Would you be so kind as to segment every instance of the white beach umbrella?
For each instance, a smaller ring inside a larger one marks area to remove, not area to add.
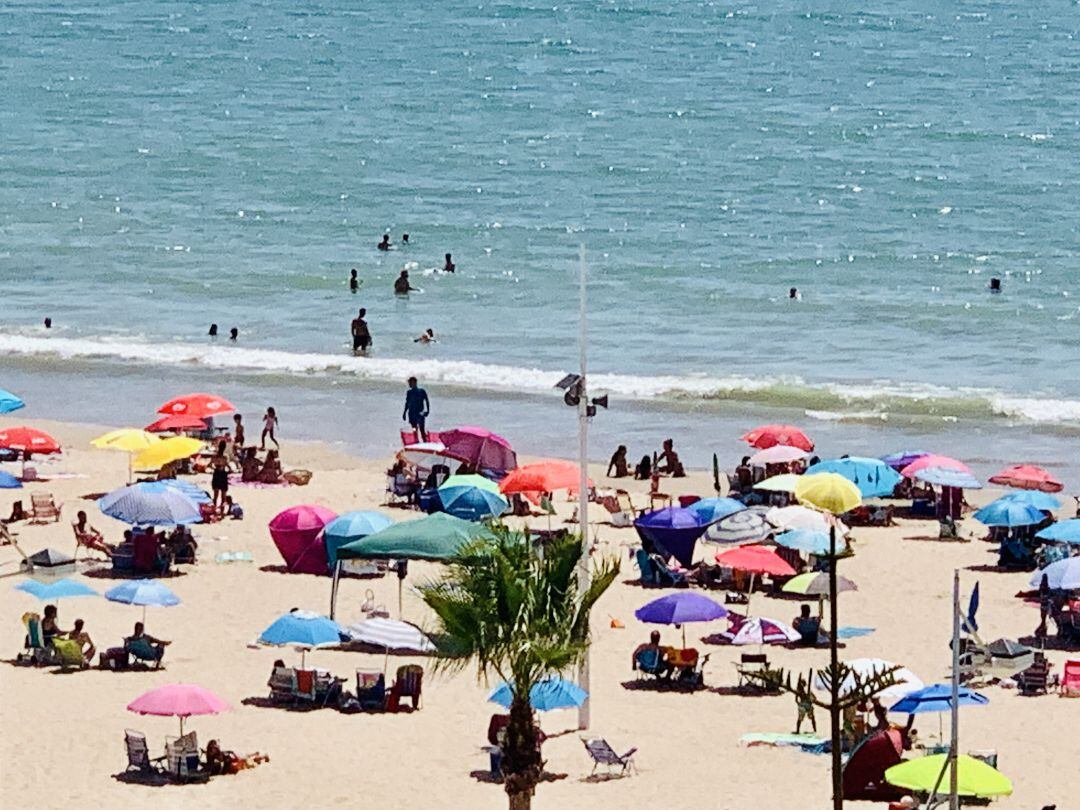
[[[436,649],[430,639],[416,626],[405,622],[382,618],[369,618],[346,627],[345,631],[353,641],[364,643],[390,650],[423,653],[433,653]]]
[[[775,526],[788,531],[798,529],[829,534],[830,520],[825,514],[800,505],[778,508],[772,508],[765,515],[766,519]],[[842,522],[836,521],[837,534],[843,536],[847,534],[848,529]]]
[[[877,693],[876,697],[885,704],[890,704],[899,700],[908,694],[923,688],[925,684],[909,669],[902,667],[895,674],[896,684]],[[876,673],[882,672],[896,665],[886,660],[874,658],[859,658],[844,662],[850,670],[865,679]],[[840,685],[839,693],[841,697],[851,692],[855,685],[854,674],[849,674]],[[814,678],[813,688],[822,691],[829,691],[831,685],[820,671]]]
[[[767,464],[775,464],[788,463],[805,458],[810,454],[800,448],[783,445],[774,445],[756,453],[749,458],[749,464],[753,466],[763,466]]]

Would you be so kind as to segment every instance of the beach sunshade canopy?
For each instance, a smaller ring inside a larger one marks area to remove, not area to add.
[[[792,473],[785,473],[778,475],[772,476],[763,480],[752,486],[753,489],[775,492],[783,492],[794,493],[797,484],[800,476]]]
[[[805,458],[809,453],[804,449],[781,444],[776,444],[761,450],[750,456],[748,464],[755,466],[763,466],[769,464],[779,464],[788,463]]]
[[[467,464],[477,471],[486,470],[501,472],[510,471],[517,467],[516,455],[511,445],[506,439],[483,428],[471,426],[466,426],[439,433],[439,439],[445,447],[445,455]]]
[[[160,482],[144,482],[131,485],[112,491],[97,501],[102,513],[131,525],[148,526],[177,525],[199,522],[201,518],[199,506],[190,496],[173,487],[167,486]]]
[[[543,711],[580,707],[588,697],[588,693],[574,683],[556,676],[539,681],[530,692],[530,704],[534,710]],[[503,683],[492,692],[487,700],[509,709],[515,695],[509,684]]]
[[[947,754],[934,754],[899,763],[885,771],[884,778],[890,784],[908,790],[930,794],[938,784],[938,791],[947,793],[951,782],[951,764],[946,767]],[[958,755],[956,763],[958,787],[958,795],[966,797],[989,798],[1011,795],[1012,785],[1010,780],[988,764],[967,755]]]
[[[888,708],[890,712],[910,714],[951,711],[952,705],[952,688],[950,684],[934,684],[910,693]],[[959,687],[957,706],[979,706],[989,704],[989,699],[983,695],[965,687]]]
[[[937,454],[929,454],[917,458],[901,470],[901,474],[906,477],[915,477],[915,473],[928,468],[942,468],[972,474],[971,469],[964,463],[954,458]]]
[[[15,489],[22,488],[23,484],[18,478],[11,474],[0,470],[0,489]]]
[[[814,443],[798,428],[790,425],[776,424],[770,424],[755,428],[742,436],[741,440],[758,449],[763,449],[778,445],[785,445],[799,448],[808,452],[814,450]]]
[[[62,452],[59,442],[49,434],[34,428],[23,426],[19,426],[0,430],[0,449],[6,449],[22,451],[37,454],[52,454]]]
[[[335,621],[315,613],[298,610],[282,615],[261,633],[258,640],[264,644],[279,646],[315,647],[339,644],[344,631]]]
[[[704,539],[712,542],[724,544],[755,543],[763,541],[775,531],[775,527],[760,513],[750,510],[744,510],[728,516],[709,526],[704,535]]]
[[[143,715],[187,717],[201,715],[216,714],[230,710],[230,705],[208,690],[192,684],[169,684],[151,690],[138,697],[127,706],[128,711]]]
[[[276,515],[269,523],[270,534],[290,573],[300,573],[324,575],[330,571],[323,533],[325,527],[338,516],[333,511],[320,505],[302,504],[285,510]]]
[[[130,453],[136,453],[146,449],[152,445],[161,442],[161,438],[143,430],[132,428],[123,428],[108,432],[92,440],[91,445],[98,449],[109,449],[122,451]]]
[[[740,501],[730,498],[714,497],[699,500],[685,508],[697,515],[699,521],[704,524],[711,524],[724,519],[736,513],[746,510],[747,506]]]
[[[837,474],[856,484],[863,498],[884,497],[891,495],[896,486],[904,479],[899,473],[883,461],[878,459],[865,457],[846,457],[838,459],[823,461],[809,467],[806,471],[806,475],[828,472]]]
[[[487,530],[484,526],[457,518],[445,513],[435,513],[417,520],[401,522],[359,540],[340,546],[337,550],[339,559],[399,559],[446,560],[455,556],[462,547],[484,535]]]
[[[801,634],[790,626],[778,620],[766,618],[749,618],[738,625],[737,629],[731,635],[731,644],[739,646],[746,645],[783,644],[796,641],[801,638]]]
[[[896,666],[892,662],[875,658],[859,658],[844,662],[851,671],[839,686],[840,697],[847,696],[855,687],[855,677],[852,673],[857,673],[865,679]],[[902,667],[893,674],[898,683],[877,693],[876,696],[885,703],[894,702],[911,693],[923,688],[925,684],[909,669]],[[830,691],[830,685],[824,671],[819,671],[814,677],[813,688],[822,691]]]
[[[411,623],[384,618],[370,618],[349,626],[344,631],[352,641],[379,647],[391,651],[430,654],[436,651],[435,644],[417,627]]]
[[[138,579],[124,582],[106,591],[104,595],[106,599],[120,603],[141,606],[152,606],[167,607],[179,605],[181,601],[179,597],[165,585],[156,580],[150,579]]]
[[[559,490],[577,490],[580,484],[580,469],[577,464],[566,460],[548,459],[522,466],[512,470],[500,483],[499,488],[504,494],[553,492]]]
[[[861,504],[862,495],[858,487],[847,478],[834,472],[824,472],[811,475],[802,475],[796,486],[795,495],[800,502],[816,509],[836,515],[848,512]]]
[[[15,590],[21,591],[34,596],[42,601],[50,601],[74,597],[99,596],[98,592],[78,581],[65,578],[46,583],[33,580],[26,580],[15,586]]]
[[[20,398],[11,392],[4,389],[0,389],[0,414],[10,413],[21,408],[25,407],[25,402]]]
[[[970,473],[949,468],[937,467],[930,467],[915,471],[912,477],[927,483],[962,489],[982,489],[982,484]]]
[[[899,471],[921,458],[932,454],[922,450],[902,450],[883,457],[881,460],[895,470]]]
[[[200,430],[205,428],[204,419],[186,414],[171,414],[163,416],[146,426],[144,430],[151,433],[171,431]]]
[[[1080,544],[1080,517],[1057,522],[1038,532],[1035,536],[1040,539],[1058,542],[1064,542],[1072,544]]]
[[[682,591],[661,597],[646,604],[635,611],[635,616],[638,620],[646,623],[676,625],[692,622],[705,622],[726,617],[729,611],[717,602],[703,595],[689,591]]]
[[[200,440],[184,436],[177,436],[165,439],[160,439],[137,454],[132,462],[137,469],[148,470],[159,469],[169,463],[191,457],[203,450],[203,444]]]
[[[779,556],[773,549],[760,546],[745,546],[717,553],[715,557],[717,563],[730,568],[756,574],[768,574],[774,576],[790,576],[796,573],[793,567]]]
[[[829,534],[813,530],[799,529],[793,529],[774,536],[773,540],[777,545],[818,556],[826,556],[830,554],[831,543]],[[836,552],[841,554],[847,547],[847,542],[843,537],[838,535],[836,539]]]
[[[1007,467],[988,479],[989,483],[1025,490],[1034,490],[1049,493],[1055,493],[1063,490],[1064,485],[1043,468],[1028,464]]]
[[[1049,588],[1063,590],[1080,590],[1080,556],[1073,556],[1053,563],[1035,572],[1030,581],[1031,587],[1040,587],[1042,579],[1045,575]]]
[[[696,542],[706,530],[708,523],[702,520],[701,516],[689,509],[680,507],[666,507],[661,509],[644,513],[634,521],[634,527],[645,544],[652,544],[656,550],[669,557],[674,557],[683,565],[688,567],[692,564]]]
[[[336,565],[338,547],[360,539],[392,526],[394,521],[380,512],[364,510],[357,510],[340,515],[326,524],[323,530],[326,553],[328,564],[331,569]]]
[[[973,516],[985,525],[992,526],[1013,527],[1034,525],[1042,522],[1045,518],[1042,511],[1026,503],[1004,498],[993,502],[975,512]]]
[[[497,491],[493,491],[487,486],[478,486],[474,484],[450,483],[455,478],[477,478],[494,487],[494,483],[478,476],[454,476],[437,489],[443,511],[451,515],[465,520],[476,521],[500,515],[507,510],[509,504],[506,498]]]
[[[848,531],[847,527],[825,513],[800,505],[795,505],[779,508],[770,508],[765,514],[765,518],[776,527],[788,531],[801,530],[827,534],[831,526],[835,524],[838,536],[846,535]]]
[[[789,579],[781,588],[782,592],[811,596],[828,596],[830,592],[829,581],[829,575],[824,572],[806,572]],[[847,578],[837,575],[837,592],[854,591],[857,587],[854,582]]]
[[[1062,501],[1053,495],[1039,490],[1019,490],[1007,494],[998,499],[1023,503],[1045,512],[1052,512],[1062,507]]]
[[[192,393],[175,398],[163,404],[156,412],[167,415],[183,415],[203,419],[235,411],[235,406],[223,397],[204,393]]]

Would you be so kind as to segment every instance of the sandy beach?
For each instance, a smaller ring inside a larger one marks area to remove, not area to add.
[[[329,607],[330,578],[283,573],[266,525],[279,510],[305,502],[336,510],[381,509],[398,521],[417,514],[381,506],[392,447],[388,436],[386,459],[361,459],[322,444],[284,443],[284,464],[315,473],[307,487],[233,488],[246,519],[193,527],[200,544],[200,561],[166,582],[184,600],[180,607],[149,609],[147,631],[171,641],[162,671],[114,673],[95,669],[71,673],[0,664],[3,794],[7,806],[291,807],[306,800],[318,808],[361,804],[376,808],[505,808],[504,790],[475,776],[486,771],[485,732],[493,707],[472,671],[452,676],[433,672],[428,659],[390,658],[390,667],[414,661],[425,667],[423,707],[414,713],[345,715],[329,709],[302,713],[243,704],[245,698],[264,697],[273,659],[300,660],[292,650],[248,647],[263,628],[293,606],[325,613]],[[704,672],[708,689],[690,694],[631,689],[630,654],[652,628],[635,621],[632,611],[661,592],[641,589],[628,550],[636,545],[635,531],[599,524],[597,553],[619,556],[623,572],[594,612],[591,670],[592,729],[619,750],[637,746],[637,776],[596,783],[571,710],[541,716],[548,770],[559,777],[538,787],[534,806],[569,808],[821,808],[830,795],[828,757],[794,750],[740,747],[739,737],[747,732],[790,732],[796,710],[791,696],[749,697],[723,693],[736,682],[737,648],[701,644],[697,639],[722,627],[690,627],[687,637],[711,656]],[[874,628],[874,633],[847,641],[843,657],[880,657],[908,666],[927,683],[945,680],[949,666],[950,592],[953,568],[960,568],[964,593],[980,582],[982,635],[987,638],[1030,636],[1039,612],[1013,596],[1026,588],[1031,574],[981,570],[996,563],[995,547],[982,541],[938,543],[936,522],[902,522],[894,528],[852,529],[855,556],[840,568],[860,589],[840,596],[840,625]],[[996,686],[985,689],[990,705],[961,712],[961,750],[997,749],[999,768],[1014,781],[1015,791],[1000,807],[1068,807],[1080,790],[1075,726],[1080,717],[1080,703],[1047,696],[1030,699]],[[127,703],[154,685],[192,682],[208,687],[232,704],[233,712],[189,720],[202,745],[213,737],[238,753],[264,752],[270,763],[202,785],[154,788],[123,784],[112,777],[125,768],[124,728],[144,731],[155,754],[178,726],[174,718],[136,716],[124,710]],[[0,494],[0,514],[35,492],[51,492],[63,506],[59,523],[17,526],[19,545],[27,554],[48,546],[71,553],[75,545],[70,523],[81,508],[112,543],[127,527],[102,515],[86,496],[124,485],[128,474],[125,454],[90,449],[89,441],[106,427],[4,418],[0,427],[26,423],[47,430],[62,441],[64,454],[38,466],[46,480]],[[95,597],[60,601],[60,626],[82,617],[99,650],[121,643],[142,610]],[[18,554],[0,546],[0,658],[9,661],[23,648],[22,614],[44,605],[14,588]],[[342,581],[338,620],[358,621],[367,590],[397,618],[397,579],[392,575],[379,579]],[[356,668],[382,668],[382,656],[317,649],[307,661],[354,682]],[[827,650],[767,649],[773,662],[803,670],[826,663]],[[800,603],[754,594],[754,613],[790,621]],[[663,487],[671,493],[711,494],[711,479],[701,470]],[[406,588],[403,618],[425,627],[432,620],[419,598]],[[84,566],[77,578],[102,592],[119,581],[96,575]],[[436,564],[412,564],[407,586],[439,574]],[[254,563],[214,563],[221,551],[251,551]],[[937,717],[918,723],[923,740],[937,734]],[[961,534],[983,536],[984,527],[966,517]],[[983,503],[1000,494],[989,488],[967,496]],[[633,482],[638,506],[646,504],[645,483]],[[1056,672],[1070,654],[1049,651]],[[556,504],[564,517],[572,509],[563,495]],[[818,711],[818,728],[827,731],[827,715]],[[713,554],[716,547],[699,543],[699,553]],[[665,640],[675,640],[676,630],[664,628]],[[607,517],[593,506],[593,521]],[[207,475],[194,481],[208,489]]]

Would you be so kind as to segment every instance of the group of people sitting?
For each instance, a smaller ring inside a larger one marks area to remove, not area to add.
[[[673,446],[673,439],[664,440],[661,452],[644,455],[635,467],[632,474],[635,480],[650,480],[658,476],[685,477],[685,470]],[[631,475],[628,458],[628,448],[620,444],[610,459],[606,474],[610,478],[625,478]]]
[[[165,571],[174,563],[189,564],[196,562],[198,543],[188,526],[178,525],[170,532],[155,532],[152,528],[125,530],[123,543],[114,546],[107,543],[99,530],[89,524],[87,514],[81,510],[77,513],[77,519],[72,525],[78,546],[101,552],[117,563],[131,557],[133,569],[149,571]]]
[[[146,633],[143,622],[135,622],[132,635],[124,638],[122,647],[111,648],[101,654],[101,664],[103,668],[111,667],[110,662],[122,657],[125,665],[129,657],[152,661],[159,664],[170,641],[156,638]],[[46,605],[40,624],[43,647],[52,648],[58,639],[65,639],[76,643],[83,658],[84,666],[89,666],[92,662],[97,650],[81,618],[75,620],[72,629],[64,630],[59,626],[58,610],[55,605]],[[28,636],[25,643],[27,648],[31,647],[31,640]]]

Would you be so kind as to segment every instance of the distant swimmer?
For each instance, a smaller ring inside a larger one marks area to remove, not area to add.
[[[52,321],[51,317],[46,317],[44,320],[44,328],[47,329],[51,329],[52,323]]]
[[[428,328],[425,332],[421,333],[418,337],[414,339],[414,343],[428,344],[437,342],[432,328]]]
[[[352,293],[357,294],[360,284],[357,271],[355,268],[351,270],[349,281],[349,286]]]
[[[209,328],[208,335],[210,337],[216,338],[218,335],[218,326],[216,323],[212,323]]]
[[[789,299],[794,300],[801,300],[802,296],[798,289],[795,287],[791,287],[789,290]]]
[[[451,253],[445,253],[445,263],[443,268],[443,272],[450,273],[454,273],[456,270],[456,266],[452,259]]]
[[[417,291],[416,288],[410,287],[408,270],[402,270],[400,276],[394,281],[394,292],[398,295],[406,295],[411,291]]]
[[[409,234],[407,233],[403,233],[401,239],[402,243],[404,244],[408,244],[409,242]]]
[[[234,327],[230,329],[229,340],[235,342],[238,338],[238,328]]]
[[[390,239],[389,234],[384,234],[381,242],[377,245],[377,249],[384,251],[389,251],[391,247]]]
[[[1001,279],[997,277],[991,277],[989,284],[989,288],[992,293],[1000,293],[1002,290]]]
[[[357,317],[352,321],[351,328],[351,332],[353,340],[353,349],[354,353],[365,353],[371,345],[372,341],[368,325],[365,319],[366,313],[366,308],[360,308]]]

